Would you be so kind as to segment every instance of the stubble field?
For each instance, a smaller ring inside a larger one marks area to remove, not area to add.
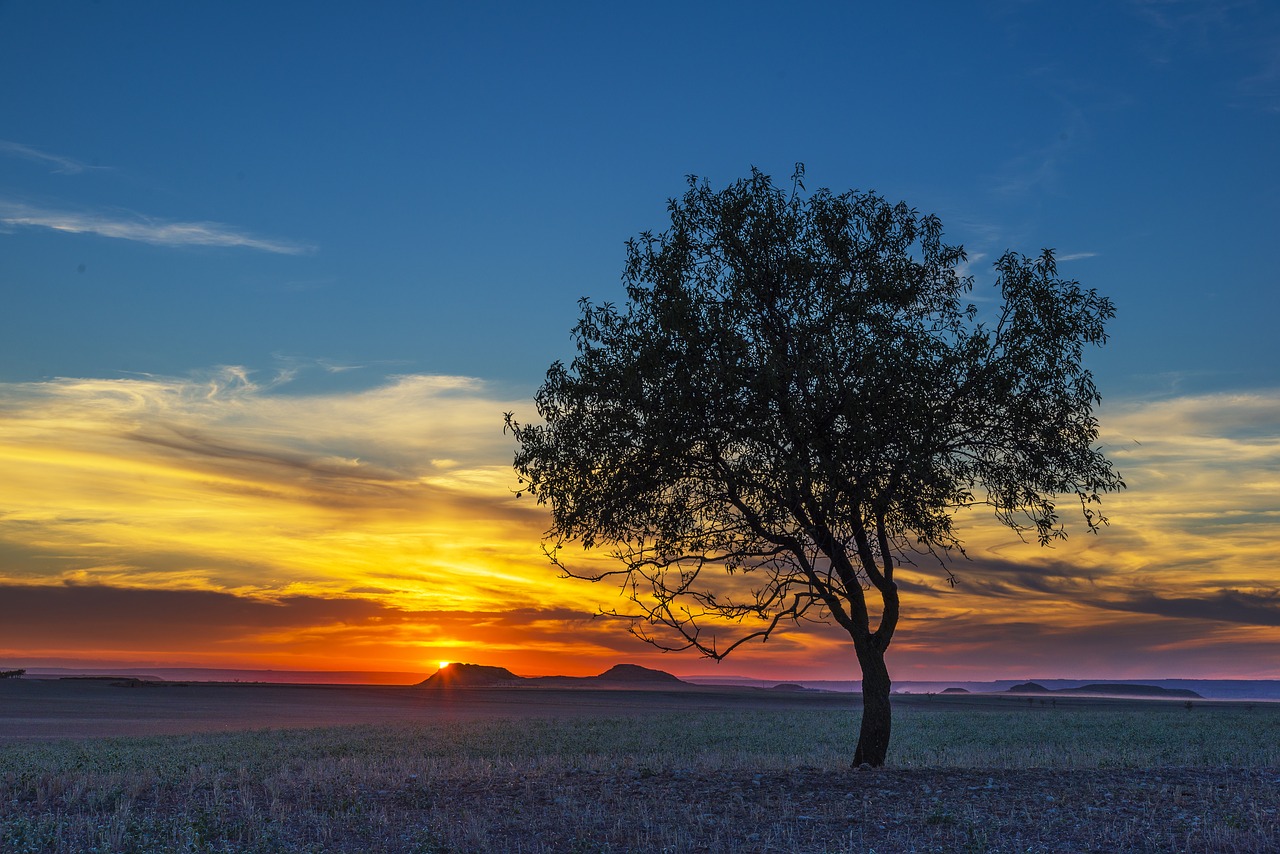
[[[0,685],[0,852],[659,852],[1031,852],[1138,851],[1273,852],[1280,849],[1280,705],[1069,699],[1049,705],[1023,699],[952,696],[898,698],[889,769],[849,770],[857,717],[853,697],[724,689],[688,691],[547,691],[475,689],[435,693],[412,689],[278,689],[271,686],[204,686],[127,689],[98,684]]]

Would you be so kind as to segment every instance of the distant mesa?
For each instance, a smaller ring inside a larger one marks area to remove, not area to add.
[[[1058,693],[1089,694],[1098,694],[1119,697],[1169,697],[1203,699],[1202,695],[1190,689],[1181,689],[1141,684],[1113,683],[1095,683],[1073,688],[1063,689]]]
[[[603,673],[591,678],[601,681],[635,683],[680,685],[685,683],[677,677],[667,672],[632,664],[618,664]]]
[[[111,687],[139,688],[178,687],[188,687],[188,683],[164,680],[149,676],[124,677],[117,681],[108,682]]]
[[[1203,699],[1202,695],[1189,689],[1167,688],[1153,685],[1121,683],[1093,683],[1073,688],[1049,689],[1037,683],[1029,682],[1008,688],[1006,693],[1023,694],[1055,694],[1103,696],[1123,698],[1186,698]]]
[[[971,693],[969,690],[961,687],[949,687],[940,692],[943,694],[967,694]]]
[[[502,667],[460,663],[452,663],[439,669],[435,674],[418,684],[422,687],[440,688],[447,687],[595,688],[651,688],[691,686],[670,673],[633,664],[619,664],[596,676],[582,677],[559,676],[521,677]]]
[[[1007,691],[1009,693],[1018,693],[1022,694],[1035,693],[1050,693],[1051,690],[1035,682],[1028,682],[1010,687]]]
[[[775,685],[769,690],[781,692],[816,692],[820,689],[809,688],[795,683],[780,683]]]
[[[92,681],[116,683],[135,683],[146,682],[157,683],[165,681],[159,677],[151,675],[73,675],[59,677],[59,681]]]
[[[517,684],[523,680],[510,671],[501,667],[461,663],[452,663],[442,668],[419,684],[424,687],[483,687],[506,686]]]

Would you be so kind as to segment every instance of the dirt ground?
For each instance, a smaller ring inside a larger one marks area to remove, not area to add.
[[[851,709],[857,706],[853,694],[779,692],[745,688],[691,688],[676,690],[589,690],[546,688],[475,688],[436,690],[404,686],[321,686],[250,683],[143,683],[129,688],[107,679],[25,679],[0,681],[0,740],[143,736],[241,730],[504,717],[621,715],[669,710],[688,711],[746,709]]]
[[[272,728],[296,728],[354,724],[533,716],[586,716],[644,714],[663,711],[770,710],[851,710],[860,707],[858,694],[784,691],[739,687],[686,686],[674,690],[645,688],[615,690],[545,687],[429,689],[413,686],[322,685],[193,682],[187,683],[127,682],[111,679],[23,679],[0,680],[0,740],[143,736]],[[1028,698],[999,695],[928,696],[894,695],[895,708],[929,705],[944,699],[948,709],[1012,707],[1028,702]],[[1055,698],[1057,708],[1140,708],[1158,700],[1085,697]],[[1198,699],[1197,708],[1229,704]]]
[[[872,771],[843,767],[721,768],[561,763],[536,757],[516,763],[430,761],[420,757],[363,763],[349,758],[297,759],[258,774],[195,763],[177,783],[136,781],[117,773],[0,774],[0,850],[55,852],[97,851],[420,852],[868,852],[1280,852],[1280,769],[1213,763],[1197,767],[1106,768],[896,768]],[[139,736],[478,719],[616,717],[671,712],[852,710],[857,695],[719,688],[614,691],[546,688],[474,688],[435,690],[410,687],[269,685],[256,683],[114,684],[107,680],[20,680],[0,681],[0,744],[89,737]],[[912,697],[895,697],[895,706],[1040,710],[1040,700],[1003,696]],[[1151,708],[1151,701],[1061,698],[1055,708]]]
[[[805,769],[786,773],[566,774],[534,784],[515,777],[432,787],[406,787],[383,795],[399,809],[416,807],[435,830],[441,851],[564,851],[777,852],[977,852],[984,854],[1112,852],[1280,852],[1276,772],[1254,769],[1053,770],[891,770]]]

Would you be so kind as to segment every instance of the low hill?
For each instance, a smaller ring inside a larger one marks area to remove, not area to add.
[[[423,687],[441,688],[446,687],[488,687],[510,685],[515,685],[525,680],[506,669],[501,667],[460,663],[450,663],[419,684]]]
[[[1009,693],[1050,693],[1051,690],[1035,682],[1028,682],[1010,687],[1007,691]]]
[[[968,689],[957,687],[949,687],[940,692],[943,694],[967,694],[971,693]]]
[[[820,689],[811,688],[795,683],[779,683],[766,690],[781,692],[818,692]]]
[[[644,667],[632,664],[618,664],[597,676],[587,678],[590,680],[610,682],[681,685],[685,683],[677,677],[664,671]]]
[[[694,687],[667,672],[631,664],[619,664],[598,675],[585,677],[557,676],[521,677],[502,667],[457,663],[451,663],[417,685],[424,687],[517,687],[530,689],[547,688],[627,688]]]
[[[1125,698],[1180,698],[1203,699],[1202,695],[1189,689],[1167,688],[1155,685],[1123,683],[1093,683],[1077,687],[1050,689],[1034,682],[1029,682],[1010,687],[1005,693],[1028,694],[1083,695]]]
[[[1120,697],[1165,697],[1203,699],[1202,695],[1190,689],[1167,688],[1153,685],[1120,683],[1094,683],[1074,688],[1060,689],[1057,693],[1091,694]]]

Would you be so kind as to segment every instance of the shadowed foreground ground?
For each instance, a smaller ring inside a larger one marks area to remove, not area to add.
[[[857,706],[855,694],[774,692],[757,689],[691,687],[675,690],[583,690],[567,688],[464,688],[443,690],[393,686],[321,686],[244,683],[143,683],[135,687],[119,687],[112,679],[0,680],[0,740],[163,735],[204,732],[512,717],[550,717],[646,714],[664,711],[826,709],[852,710]]]
[[[407,689],[243,685],[134,688],[34,681],[0,686],[0,849],[4,852],[701,852],[1280,852],[1280,705],[1182,704],[1141,701],[1071,700],[1055,707],[1008,697],[909,697],[898,703],[892,767],[876,771],[847,769],[857,726],[851,696],[731,690],[655,691],[470,690],[435,692]],[[77,731],[128,737],[66,739]]]
[[[857,711],[860,705],[857,694],[686,685],[675,689],[606,690],[550,687],[428,689],[414,686],[313,685],[250,683],[139,683],[123,688],[118,680],[96,679],[0,679],[0,740],[167,735],[187,733],[511,717],[553,717],[651,714],[666,711],[802,710]],[[965,694],[957,695],[895,695],[894,709],[1023,709],[1045,711],[1048,700],[1014,696]],[[1052,709],[1155,709],[1180,707],[1182,702],[1086,697],[1054,698]],[[1243,707],[1227,701],[1195,701],[1196,709]]]

